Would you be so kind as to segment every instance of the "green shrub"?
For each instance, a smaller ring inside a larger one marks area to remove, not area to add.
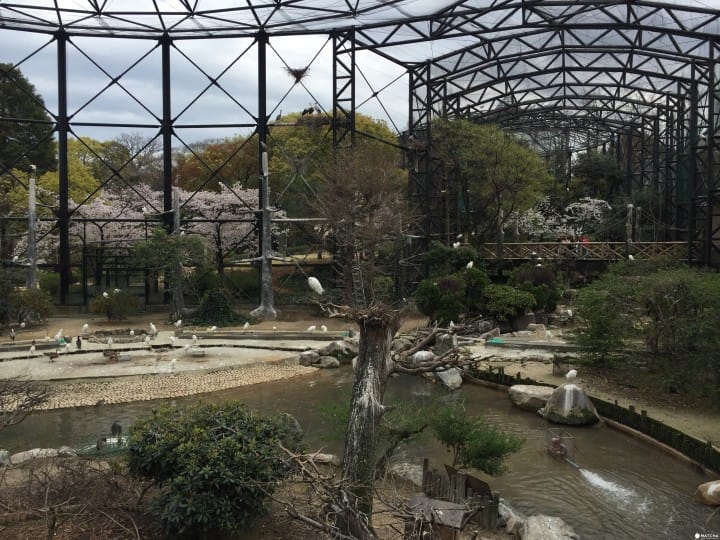
[[[222,404],[202,404],[183,409],[168,407],[153,411],[151,416],[138,420],[131,428],[127,458],[130,474],[157,481],[163,492],[152,502],[167,532],[175,537],[198,538],[243,530],[266,511],[266,503],[279,482],[290,474],[291,470],[280,448],[280,442],[293,451],[299,449],[298,432],[290,430],[288,421],[256,414],[239,402],[226,402]]]
[[[103,293],[94,297],[89,305],[92,313],[104,315],[110,320],[121,320],[126,319],[129,315],[137,313],[140,305],[139,300],[133,293],[126,289],[121,290],[116,288],[111,292],[104,291]]]
[[[552,312],[557,308],[557,303],[561,296],[561,292],[556,275],[552,268],[547,266],[539,266],[531,263],[520,266],[513,271],[509,280],[509,284],[532,294],[536,300],[535,309],[542,310],[548,312]]]
[[[39,289],[18,289],[10,294],[9,300],[11,320],[19,322],[34,323],[45,321],[52,314],[53,308],[52,298],[46,291]]]
[[[49,293],[50,296],[54,298],[59,295],[60,285],[60,277],[59,273],[55,272],[39,271],[37,274],[37,281],[40,288]]]
[[[465,269],[468,262],[473,261],[478,270],[482,270],[481,264],[477,250],[473,247],[469,245],[462,245],[458,248],[454,248],[437,241],[432,241],[425,256],[430,268],[430,276],[442,276],[451,274]]]
[[[485,290],[485,304],[486,314],[494,318],[495,320],[505,322],[524,314],[535,307],[536,303],[535,297],[529,292],[517,289],[508,285],[489,284]]]
[[[229,293],[223,289],[214,289],[207,292],[202,299],[197,313],[194,318],[195,322],[202,324],[210,324],[220,326],[227,326],[242,319],[233,310],[231,306],[231,299]]]
[[[419,285],[415,295],[416,304],[421,312],[439,323],[446,323],[459,320],[464,316],[473,316],[479,314],[484,306],[484,292],[489,283],[489,279],[485,271],[475,268],[461,270],[451,275],[423,280]]]
[[[453,455],[452,466],[465,468],[473,467],[493,476],[500,475],[506,471],[505,461],[509,455],[520,450],[524,440],[512,434],[505,433],[501,429],[479,417],[471,418],[462,404],[452,407],[445,407],[440,409],[432,416],[430,421],[431,427],[436,436]]]

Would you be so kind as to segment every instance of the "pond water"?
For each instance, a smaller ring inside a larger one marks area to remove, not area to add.
[[[717,516],[707,528],[704,524],[712,509],[694,502],[693,494],[697,485],[711,479],[667,455],[617,431],[604,427],[565,429],[573,438],[575,467],[551,458],[546,451],[548,428],[555,428],[538,416],[513,407],[505,393],[476,386],[466,386],[454,394],[416,377],[399,377],[390,380],[386,402],[411,399],[463,400],[469,413],[478,414],[525,438],[523,449],[508,460],[509,471],[501,477],[485,478],[495,491],[499,491],[512,507],[527,515],[538,513],[561,516],[584,538],[595,539],[673,539],[694,538],[695,533],[719,531]],[[309,448],[323,447],[328,452],[342,454],[342,433],[337,430],[337,423],[323,411],[329,403],[347,404],[352,384],[352,374],[348,367],[337,370],[320,371],[314,375],[244,387],[188,398],[173,400],[176,404],[240,399],[256,410],[267,413],[289,412],[299,420],[304,429]],[[21,424],[0,432],[0,446],[13,452],[35,447],[78,446],[108,432],[114,420],[128,427],[133,420],[159,406],[161,401],[144,402],[43,412],[34,414]],[[449,458],[445,449],[427,433],[400,449],[396,455],[398,460],[418,466],[426,456],[439,469]]]

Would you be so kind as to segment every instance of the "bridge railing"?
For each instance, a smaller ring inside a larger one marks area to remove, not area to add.
[[[624,242],[591,242],[587,243],[577,242],[568,243],[554,242],[529,242],[527,243],[504,243],[502,247],[502,255],[498,254],[498,244],[482,244],[479,249],[480,256],[486,259],[527,260],[539,259],[551,260],[578,259],[604,261],[616,261],[625,259],[628,253],[628,245]],[[636,259],[646,259],[662,256],[671,257],[678,260],[687,259],[688,242],[635,242],[630,245],[629,252]]]

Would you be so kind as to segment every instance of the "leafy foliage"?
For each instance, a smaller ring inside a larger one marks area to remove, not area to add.
[[[432,417],[430,421],[432,429],[437,437],[453,455],[452,465],[465,468],[473,467],[493,476],[500,475],[506,471],[505,461],[508,456],[520,449],[524,441],[519,437],[504,432],[499,428],[479,417],[473,418],[468,415],[463,405],[459,404],[453,407],[446,407],[439,410]]]
[[[219,326],[227,326],[237,321],[241,318],[233,311],[231,299],[229,294],[225,289],[217,288],[206,292],[201,302],[197,313],[194,318],[196,323],[207,324],[213,324]]]
[[[443,323],[447,323],[452,320],[458,320],[464,316],[477,315],[484,306],[483,295],[489,283],[489,278],[485,272],[476,268],[466,269],[451,275],[423,280],[420,284],[415,294],[415,300],[419,310],[433,320]]]
[[[226,402],[222,404],[202,404],[182,409],[167,407],[154,411],[151,416],[139,420],[132,426],[127,459],[129,470],[133,475],[154,480],[162,486],[162,494],[154,501],[160,518],[169,533],[190,538],[206,537],[219,532],[236,532],[247,527],[265,511],[265,505],[276,484],[292,471],[280,452],[279,442],[297,450],[300,442],[285,420],[257,415],[240,402]]]
[[[704,351],[714,353],[720,343],[717,327],[720,323],[720,277],[717,273],[693,269],[686,267],[668,268],[666,261],[660,261],[656,270],[652,271],[650,262],[635,267],[634,261],[617,264],[612,270],[588,287],[580,291],[577,298],[578,312],[585,324],[584,331],[576,336],[576,340],[589,349],[594,356],[604,358],[613,350],[619,349],[633,340],[642,341],[650,352],[680,357],[686,354]]]
[[[130,291],[126,289],[115,289],[111,292],[105,292],[94,297],[91,302],[90,307],[92,313],[105,315],[108,320],[122,320],[137,312],[139,308],[139,299]]]
[[[536,306],[536,302],[535,298],[531,293],[508,285],[490,284],[485,291],[485,304],[486,314],[492,317],[498,321],[509,321],[515,317],[522,315]]]
[[[539,266],[529,263],[514,269],[509,280],[509,284],[514,286],[521,290],[531,293],[535,299],[535,309],[539,309],[547,312],[553,312],[556,308],[561,295],[560,288],[554,271],[549,266]]]
[[[45,291],[41,289],[21,289],[15,291],[10,295],[11,315],[12,319],[18,322],[34,323],[44,321],[52,314],[53,308],[52,300],[49,294]]]

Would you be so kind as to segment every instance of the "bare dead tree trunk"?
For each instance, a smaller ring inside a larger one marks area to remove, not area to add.
[[[343,480],[350,485],[360,515],[367,520],[367,524],[354,523],[352,518],[342,525],[346,533],[361,539],[373,538],[366,533],[371,522],[373,494],[373,487],[377,449],[377,428],[384,412],[383,402],[388,377],[393,368],[390,353],[391,342],[398,326],[397,319],[386,312],[379,311],[359,319],[360,333],[360,345],[351,401],[351,412],[348,420],[343,465]]]

